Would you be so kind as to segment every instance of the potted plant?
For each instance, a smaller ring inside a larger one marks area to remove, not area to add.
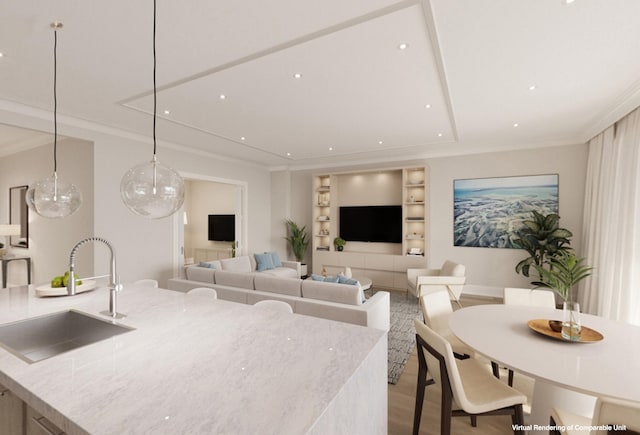
[[[289,235],[285,238],[290,244],[292,250],[297,261],[303,264],[303,259],[305,255],[309,240],[307,239],[306,226],[299,227],[297,223],[289,219],[286,223]]]
[[[572,250],[560,250],[547,260],[550,268],[546,268],[541,265],[533,264],[540,277],[540,282],[535,282],[536,285],[547,287],[555,291],[563,300],[563,311],[562,334],[563,338],[574,341],[579,339],[581,326],[578,318],[579,308],[579,304],[574,299],[572,289],[576,284],[590,275],[593,268],[584,264],[585,258],[578,258]]]
[[[346,240],[340,237],[336,237],[333,242],[334,244],[335,249],[338,251],[343,251],[344,247],[346,244]]]
[[[573,234],[569,230],[559,227],[559,215],[554,213],[545,215],[533,210],[532,215],[532,219],[523,221],[523,228],[518,231],[518,237],[514,241],[515,245],[525,250],[529,253],[529,257],[522,260],[515,267],[516,273],[522,273],[524,276],[529,277],[531,266],[544,267],[548,264],[549,258],[553,257],[559,252],[566,251],[571,249],[568,245]]]
[[[7,252],[5,248],[5,247],[4,243],[0,242],[0,257],[5,255]]]

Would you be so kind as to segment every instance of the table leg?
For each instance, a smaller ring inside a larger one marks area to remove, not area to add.
[[[4,260],[2,260],[2,288],[6,288],[7,286],[7,264],[8,262]]]
[[[27,277],[28,285],[32,284],[31,283],[31,262],[30,258],[28,258],[26,259],[27,265]]]
[[[531,407],[531,413],[529,418],[525,418],[527,425],[536,425],[544,427],[548,426],[551,408],[555,407],[563,409],[572,413],[592,418],[596,397],[569,390],[541,380],[536,380],[535,382]],[[543,433],[548,433],[548,430],[533,430],[528,432],[532,434]]]

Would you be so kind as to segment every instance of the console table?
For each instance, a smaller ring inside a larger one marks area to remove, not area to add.
[[[5,256],[0,258],[2,265],[2,288],[6,288],[7,286],[8,263],[15,260],[24,260],[27,264],[27,284],[31,284],[31,261],[30,257],[22,256]]]

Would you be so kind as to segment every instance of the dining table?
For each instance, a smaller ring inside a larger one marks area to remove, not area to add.
[[[548,320],[562,320],[563,312],[559,309],[495,304],[470,306],[456,310],[450,318],[449,325],[453,333],[464,343],[490,360],[534,379],[535,383],[531,403],[531,413],[526,420],[529,432],[548,430],[551,407],[558,407],[570,412],[591,417],[597,396],[602,396],[640,402],[640,327],[626,323],[588,314],[579,314],[583,330],[583,340],[569,341],[541,325],[548,324]]]

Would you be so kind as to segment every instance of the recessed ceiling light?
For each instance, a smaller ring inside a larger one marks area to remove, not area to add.
[[[531,91],[535,90],[536,88],[536,86],[534,85],[530,85],[528,89]]]
[[[162,112],[166,115],[168,115],[172,112],[170,110],[166,109]]]
[[[408,48],[408,44],[406,43],[401,43],[398,45],[398,49],[400,50],[404,50]]]
[[[4,56],[4,55],[1,51],[0,54],[0,58]]]
[[[288,152],[285,154],[289,157],[292,155],[290,154],[292,153]]]
[[[241,141],[245,141],[246,138],[243,136],[241,137],[240,138]]]
[[[225,94],[221,94],[220,93],[219,98],[224,100],[225,98],[226,100],[226,96]]]
[[[427,104],[424,106],[426,109],[430,109],[432,107],[431,104]]]
[[[562,3],[566,5],[573,3],[576,0],[563,0]]]
[[[294,78],[298,79],[302,77],[302,74],[300,73],[295,73],[294,76]]]
[[[383,141],[378,141],[378,144],[381,144],[379,145],[383,144]]]
[[[328,147],[329,151],[333,151],[333,147],[329,147],[329,149]]]
[[[438,133],[437,135],[438,137],[442,137],[443,135],[443,133]]]
[[[519,124],[518,123],[514,123],[513,126],[515,128],[519,127]]]

